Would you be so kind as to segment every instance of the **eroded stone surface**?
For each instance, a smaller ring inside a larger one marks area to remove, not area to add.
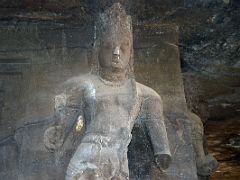
[[[164,121],[162,108],[163,104],[159,95],[151,89],[135,82],[130,74],[133,70],[133,61],[132,57],[133,49],[132,30],[130,18],[126,14],[119,3],[117,3],[100,15],[100,19],[97,28],[99,28],[97,40],[98,58],[98,68],[97,75],[87,75],[83,77],[77,77],[67,82],[65,91],[67,99],[66,107],[62,109],[66,115],[62,120],[63,126],[68,131],[72,131],[70,124],[69,119],[75,124],[75,114],[79,114],[85,117],[85,124],[86,128],[80,144],[78,146],[71,159],[66,172],[66,179],[129,179],[128,159],[127,155],[128,147],[132,137],[132,129],[138,118],[142,117],[142,121],[150,138],[153,150],[154,158],[158,168],[162,170],[168,168],[171,161],[171,154],[169,148],[167,135]]]
[[[181,175],[184,171],[182,171],[178,168],[180,163],[183,169],[188,170],[193,168],[191,172],[195,172],[192,159],[191,150],[192,147],[186,144],[181,146],[181,143],[188,143],[189,137],[184,125],[185,120],[181,119],[182,114],[173,113],[175,110],[180,111],[185,108],[184,96],[181,79],[179,59],[177,45],[176,27],[172,26],[166,27],[161,27],[158,31],[159,26],[155,26],[152,31],[158,32],[154,36],[150,36],[143,40],[144,44],[141,48],[136,47],[136,75],[138,80],[152,87],[162,95],[163,101],[166,105],[164,112],[170,120],[167,129],[170,133],[174,132],[175,134],[169,138],[171,142],[180,142],[175,146],[171,147],[174,153],[174,165],[168,173],[179,178],[192,178],[191,173],[185,176]],[[55,40],[48,44],[51,50],[35,53],[31,57],[31,62],[48,62],[50,59],[56,62],[63,60],[65,62],[81,62],[76,64],[51,66],[49,64],[36,66],[30,70],[30,72],[22,77],[30,76],[32,80],[26,80],[26,84],[32,84],[30,87],[34,89],[34,93],[27,99],[32,101],[28,106],[27,113],[31,115],[23,118],[17,127],[22,127],[25,121],[34,121],[36,125],[26,124],[28,128],[24,128],[18,136],[17,141],[21,137],[21,133],[25,136],[29,136],[33,138],[33,142],[39,133],[43,135],[46,128],[50,126],[53,121],[47,120],[48,123],[43,127],[41,131],[35,131],[35,128],[41,128],[37,122],[39,116],[51,115],[53,109],[45,108],[40,110],[39,107],[54,107],[53,102],[53,86],[70,77],[77,74],[77,65],[84,66],[83,59],[86,59],[86,53],[76,48],[74,51],[74,46],[64,46],[73,43],[78,45],[75,40],[80,39],[86,36],[76,36],[77,32],[72,34],[71,30],[68,37],[64,32],[54,33],[56,31],[50,31],[49,35],[46,39],[50,39],[55,36],[57,49],[53,49]],[[56,168],[64,169],[70,158],[72,152],[65,154],[69,157],[60,162],[61,151],[54,154],[49,154],[46,151],[42,141],[36,139],[37,144],[28,144],[26,141],[32,142],[27,137],[22,146],[29,147],[27,151],[19,145],[22,148],[20,162],[28,159],[30,162],[24,162],[24,166],[20,168],[23,175],[21,178],[29,177],[33,179],[42,178],[47,179],[57,175],[59,179],[63,178],[63,171],[56,171]],[[151,157],[152,153],[150,144],[147,140],[147,135],[146,139],[142,140],[142,144],[143,150],[149,150],[150,158],[140,151],[139,156],[130,158],[130,163],[136,161],[141,162],[136,164],[137,168],[142,162],[143,165],[134,172],[136,176],[144,175],[145,178],[150,172],[148,168],[152,162]],[[42,159],[48,160],[46,164],[50,164],[57,161],[56,166],[47,166],[41,169]],[[41,97],[46,97],[36,108],[34,105]],[[159,177],[155,170],[154,166],[151,171],[156,178]],[[35,148],[40,143],[42,148],[36,153]],[[185,154],[189,154],[190,151],[190,157],[178,158]],[[155,45],[159,45],[159,42],[165,42],[159,46],[151,46],[153,41]],[[41,40],[46,34],[36,38]],[[16,48],[22,47],[21,43],[15,46]],[[31,91],[30,88],[26,93],[26,97]],[[48,54],[49,58],[45,58],[44,53]],[[40,169],[39,174],[34,170]],[[60,44],[65,48],[58,48]],[[28,167],[34,164],[33,169]],[[144,32],[143,28],[138,33]],[[68,141],[66,146],[72,143]],[[43,95],[50,93],[51,92],[47,97]],[[21,51],[20,54],[27,55]],[[183,164],[188,160],[188,164]],[[142,170],[142,172],[137,171],[138,169]],[[40,33],[34,31],[37,35]],[[72,35],[77,38],[71,38]],[[63,40],[58,42],[59,38]],[[141,143],[135,140],[135,143]],[[166,175],[160,175],[162,176],[166,178]],[[59,76],[58,80],[54,79]],[[147,160],[150,164],[145,163]],[[81,53],[81,57],[77,56]],[[39,82],[43,82],[42,86]],[[51,105],[47,105],[50,101]],[[144,136],[141,133],[140,137]],[[29,40],[31,43],[31,36]],[[187,130],[188,125],[185,126]],[[52,88],[50,91],[48,88]],[[72,57],[72,59],[67,57]],[[138,154],[134,151],[132,152]],[[135,41],[139,42],[140,40]]]

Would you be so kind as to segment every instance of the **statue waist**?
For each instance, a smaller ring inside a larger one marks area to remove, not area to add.
[[[103,147],[123,146],[126,146],[126,149],[131,140],[132,134],[131,136],[131,132],[115,133],[107,133],[109,134],[101,133],[97,133],[87,132],[83,138],[81,142],[82,143],[92,143],[100,145]]]

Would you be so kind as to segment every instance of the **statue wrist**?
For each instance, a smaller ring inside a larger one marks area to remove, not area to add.
[[[52,126],[48,128],[44,133],[44,144],[47,150],[48,149],[50,151],[54,151],[62,146],[64,139],[64,132],[62,126]]]
[[[164,170],[166,169],[170,166],[172,159],[170,154],[164,153],[160,153],[162,154],[157,153],[156,155],[155,153],[155,161],[157,165],[160,170]]]

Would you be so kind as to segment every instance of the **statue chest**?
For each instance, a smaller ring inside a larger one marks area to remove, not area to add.
[[[132,89],[131,85],[127,84],[119,87],[111,87],[99,84],[95,85],[90,84],[86,90],[84,94],[84,101],[89,110],[97,112],[108,111],[113,113],[117,111],[129,111],[133,105],[136,94]]]
[[[94,87],[89,88],[84,97],[84,104],[85,114],[90,118],[88,118],[91,129],[99,130],[99,129],[106,131],[116,130],[125,127],[130,130],[134,120],[130,119],[132,109],[135,103],[136,99],[136,94],[133,92],[131,87],[104,87],[106,86],[99,87]]]

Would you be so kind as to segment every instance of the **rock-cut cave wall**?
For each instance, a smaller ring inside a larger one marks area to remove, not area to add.
[[[47,177],[44,175],[54,176],[58,175],[62,176],[62,172],[57,171],[50,168],[59,165],[55,155],[42,153],[46,149],[41,145],[41,132],[35,129],[38,127],[43,129],[52,123],[51,118],[53,110],[53,97],[58,84],[72,76],[89,71],[88,58],[91,45],[93,18],[98,9],[103,9],[113,1],[104,0],[100,1],[83,0],[79,1],[69,0],[65,1],[45,0],[16,0],[10,1],[2,0],[0,4],[0,134],[1,143],[0,157],[0,175],[6,179],[24,178],[22,171],[31,172],[30,179]],[[135,35],[139,35],[144,30],[137,25],[142,25],[160,34],[152,36],[147,36],[148,32],[142,33],[150,38],[146,40],[135,37],[135,61],[135,70],[137,80],[152,87],[164,96],[165,102],[169,101],[173,105],[175,99],[171,99],[171,93],[182,94],[181,75],[178,74],[180,70],[178,65],[179,61],[170,61],[175,69],[162,68],[163,58],[171,54],[178,60],[178,52],[175,48],[176,44],[180,49],[180,58],[184,81],[185,91],[188,107],[202,118],[205,124],[209,141],[210,152],[214,154],[221,161],[219,170],[212,179],[238,177],[239,167],[238,161],[239,157],[238,144],[239,104],[239,52],[240,6],[238,0],[135,0],[131,1],[121,0],[125,4],[132,15],[135,25]],[[164,24],[171,24],[171,28],[165,31],[171,32],[164,40]],[[171,31],[174,26],[179,28],[179,42],[176,32]],[[45,166],[38,166],[41,158],[46,159]],[[174,84],[168,85],[161,83],[168,78]],[[22,163],[25,156],[29,156],[27,164]],[[157,42],[159,48],[149,48]],[[176,101],[185,102],[182,95]],[[175,53],[166,53],[165,47]],[[31,151],[36,152],[30,155],[30,149],[25,147],[32,147]],[[176,109],[182,104],[177,102]],[[25,132],[34,132],[34,136]],[[40,175],[39,170],[46,172]],[[178,85],[179,89],[171,88]],[[172,108],[168,104],[165,108]],[[138,45],[142,41],[146,43]],[[231,154],[224,157],[223,154]],[[150,40],[150,44],[145,42]]]
[[[29,22],[23,21],[14,23],[5,21],[1,25],[1,64],[0,69],[2,106],[1,111],[1,140],[0,144],[1,162],[0,176],[6,179],[64,179],[65,170],[71,156],[71,147],[63,154],[56,152],[50,152],[44,147],[43,136],[45,129],[55,123],[52,118],[54,106],[53,102],[54,96],[60,84],[70,77],[89,72],[90,68],[89,61],[93,39],[93,24],[91,20],[87,25],[45,22]],[[196,174],[195,162],[188,123],[185,115],[187,109],[184,92],[180,66],[178,43],[178,28],[174,25],[145,24],[134,26],[135,71],[137,80],[155,89],[163,97],[165,119],[173,158],[173,162],[166,174],[160,174],[153,162],[151,145],[140,124],[136,125],[133,132],[134,137],[129,148],[129,166],[132,179],[156,179],[160,178],[183,179],[197,179]]]

